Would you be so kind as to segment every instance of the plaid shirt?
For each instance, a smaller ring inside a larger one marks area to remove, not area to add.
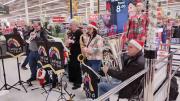
[[[148,19],[146,15],[141,15],[139,18],[136,14],[135,16],[132,16],[129,20],[125,28],[125,32],[127,33],[127,37],[129,40],[132,39],[140,39],[140,41],[142,37],[146,36],[147,31]]]

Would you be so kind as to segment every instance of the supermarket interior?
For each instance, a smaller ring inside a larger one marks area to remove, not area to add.
[[[0,101],[180,101],[180,13],[180,0],[0,0]]]

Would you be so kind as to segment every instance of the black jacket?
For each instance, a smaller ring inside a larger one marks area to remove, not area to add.
[[[122,81],[124,81],[129,78],[136,74],[142,70],[143,70],[145,65],[145,61],[144,56],[142,52],[139,52],[136,56],[132,57],[124,56],[124,60],[123,67],[122,71],[108,70],[108,74],[113,77]],[[119,96],[121,98],[129,98],[136,94],[137,89],[139,86],[142,79],[142,77],[141,77],[137,79],[131,83],[121,90],[120,89]]]
[[[180,26],[173,26],[174,28],[173,38],[180,38]]]
[[[83,33],[79,28],[77,31],[73,33],[72,31],[71,35],[72,33],[72,40],[74,40],[74,43],[70,45],[70,55],[71,53],[70,58],[70,59],[74,61],[75,60],[77,60],[78,55],[81,54],[80,44],[79,39],[80,41],[80,37]]]

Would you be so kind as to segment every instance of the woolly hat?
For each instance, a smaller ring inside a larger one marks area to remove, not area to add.
[[[140,41],[132,39],[133,40],[128,41],[130,42],[128,43],[133,45],[140,50],[143,48],[144,43]]]
[[[98,28],[96,23],[95,22],[91,22],[88,26],[93,28],[97,30]]]

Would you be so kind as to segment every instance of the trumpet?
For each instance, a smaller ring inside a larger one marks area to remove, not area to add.
[[[35,38],[37,35],[37,33],[35,29],[34,31],[30,33],[30,38],[29,36],[28,40],[25,41],[28,43],[30,43],[34,38],[35,40]]]

